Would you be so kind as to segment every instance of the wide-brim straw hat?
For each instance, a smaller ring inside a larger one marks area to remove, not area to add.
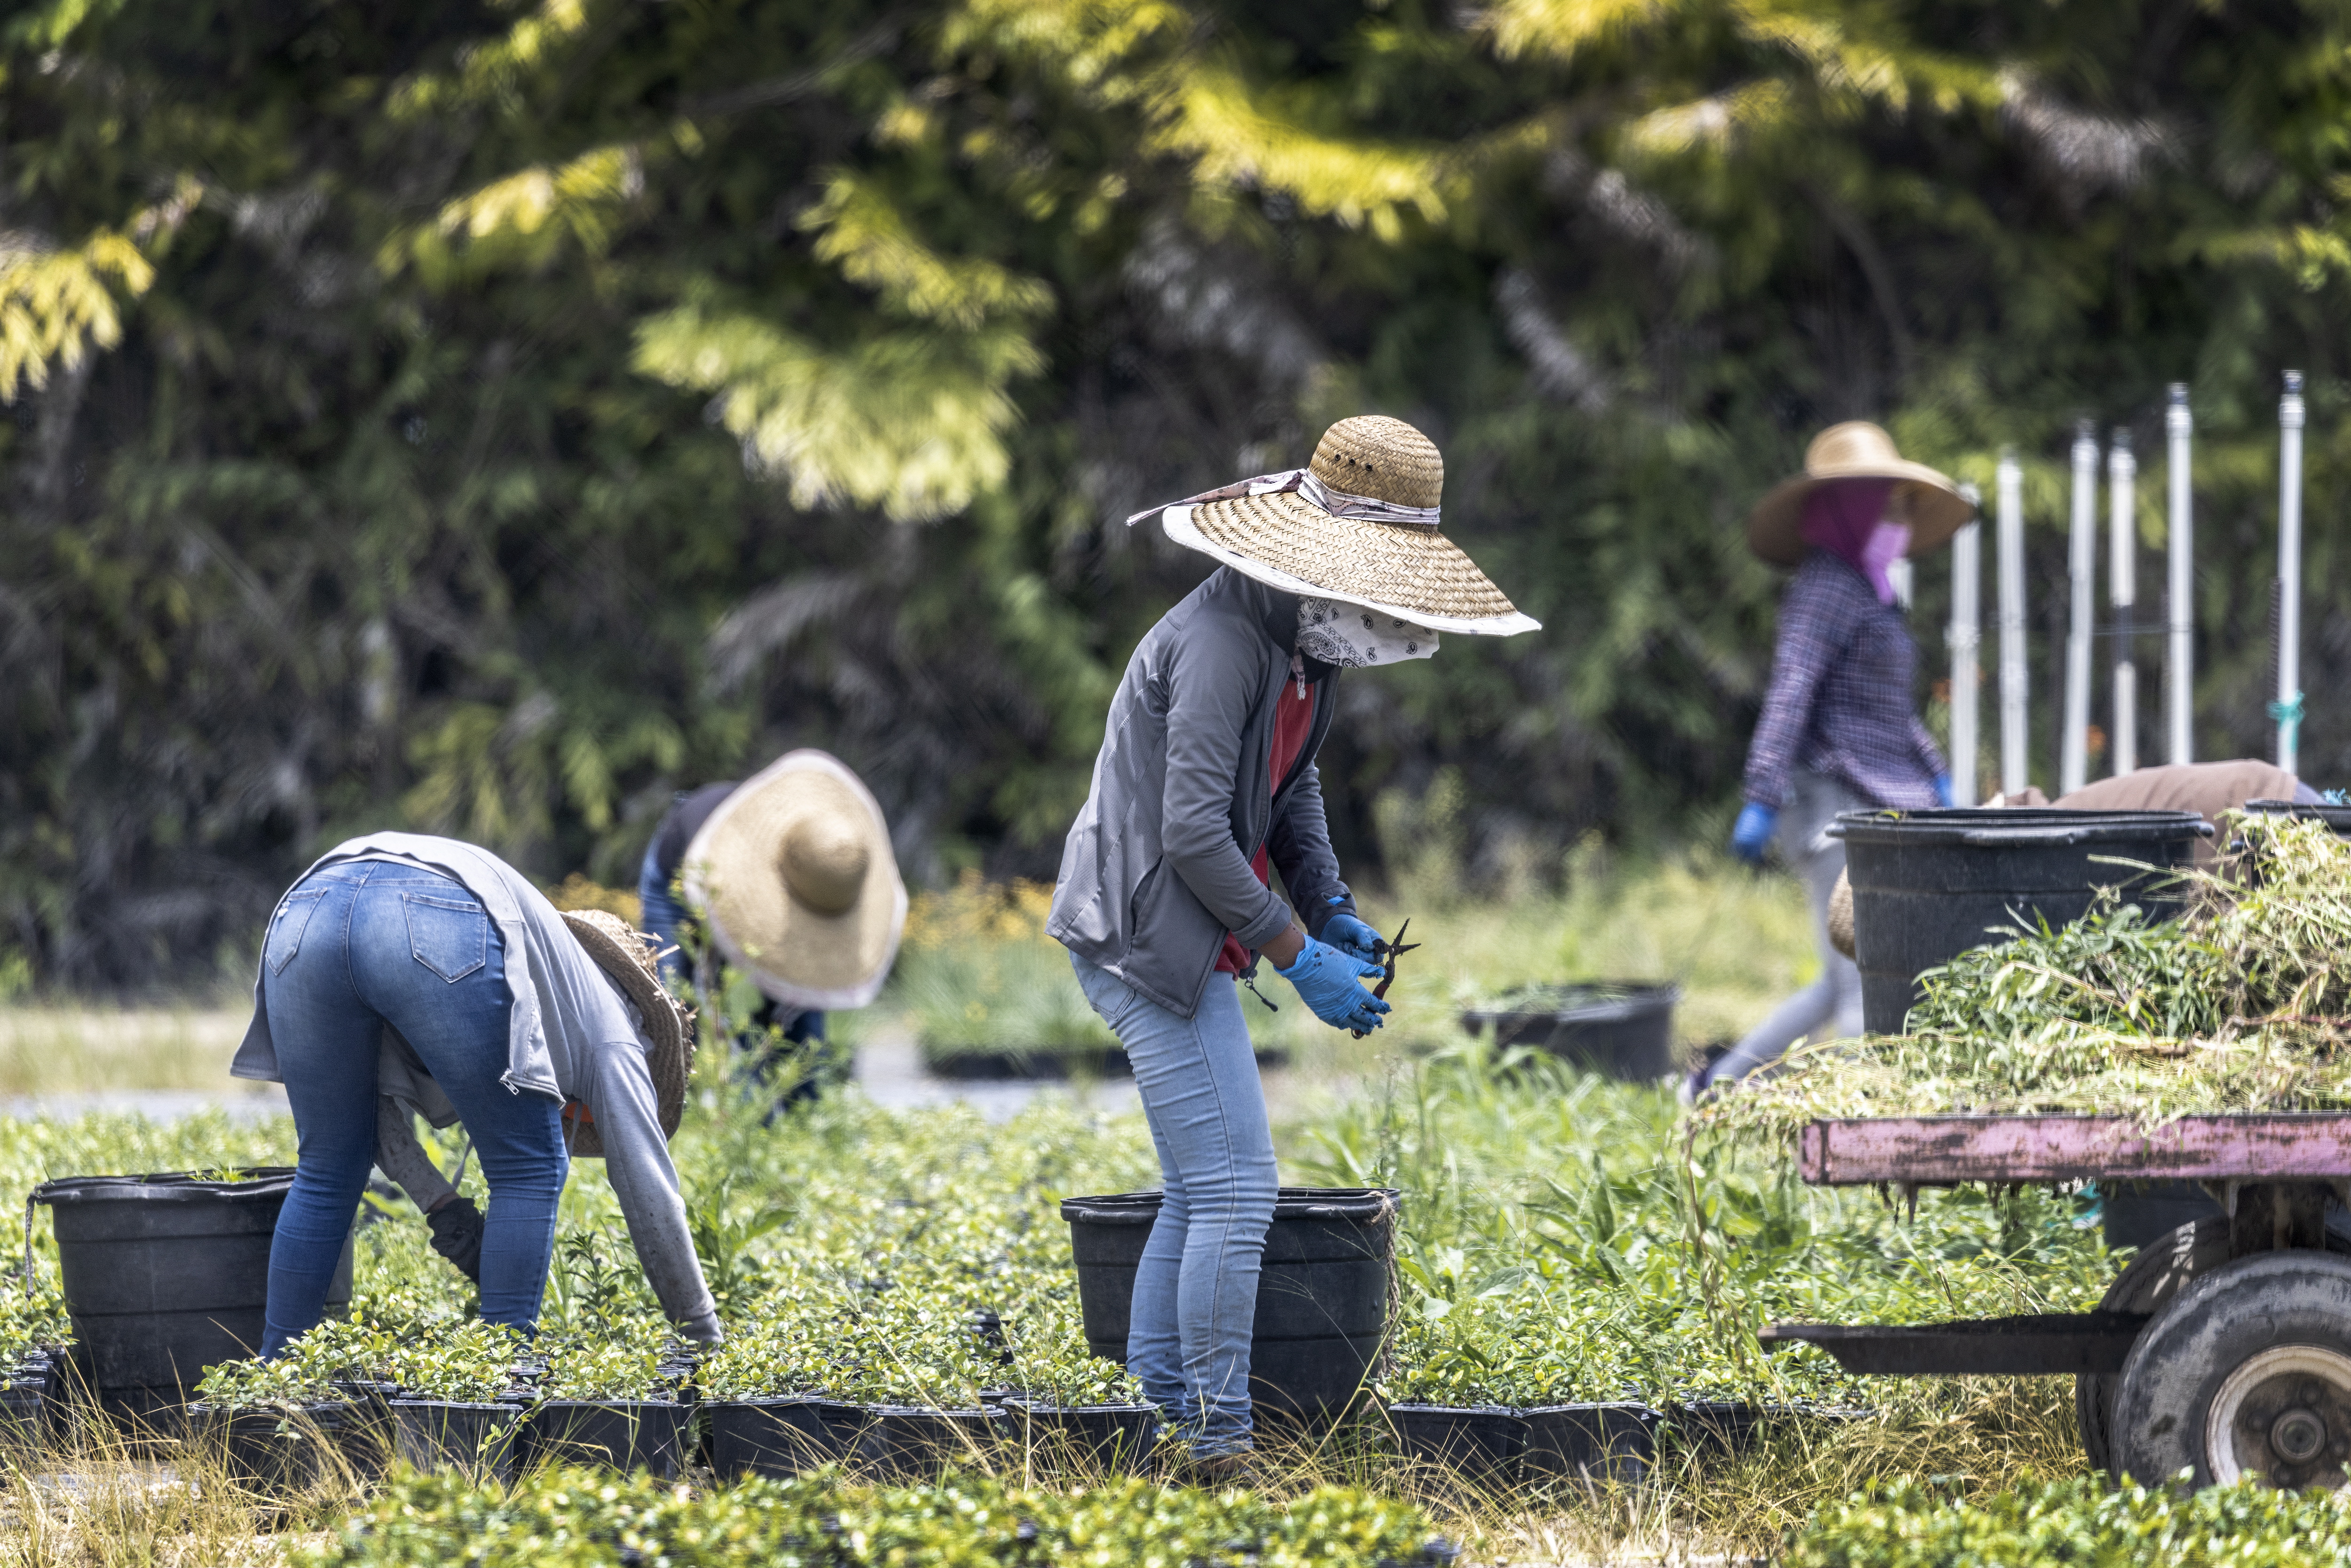
[[[648,1065],[656,1094],[658,1121],[665,1138],[675,1135],[693,1069],[695,1038],[692,1012],[664,985],[656,963],[657,938],[632,929],[625,921],[608,912],[591,909],[563,911],[563,918],[575,938],[626,996],[639,1015],[649,1048]],[[601,1157],[605,1151],[594,1124],[582,1117],[569,1117],[570,1152],[580,1156]]]
[[[727,795],[690,841],[681,866],[688,904],[704,915],[714,941],[726,958],[778,1002],[804,1009],[856,1008],[871,1002],[886,980],[903,934],[908,904],[880,804],[853,771],[825,751],[805,749],[790,752]]]
[[[1973,516],[1974,508],[1948,476],[1928,466],[1903,459],[1889,435],[1875,423],[1855,421],[1834,425],[1816,435],[1807,451],[1803,472],[1774,486],[1750,512],[1747,525],[1750,546],[1765,561],[1782,566],[1800,565],[1809,548],[1802,537],[1804,499],[1822,484],[1846,479],[1889,479],[1897,482],[1888,505],[1889,518],[1907,523],[1911,532],[1906,554],[1914,559],[1941,548]]]
[[[1342,420],[1324,432],[1307,470],[1343,507],[1360,502],[1385,503],[1387,507],[1356,507],[1359,515],[1338,515],[1298,488],[1167,507],[1161,516],[1167,537],[1269,586],[1304,596],[1343,601],[1442,632],[1501,636],[1539,629],[1540,623],[1521,612],[1437,527],[1445,465],[1437,447],[1416,427],[1395,418],[1372,414]],[[1360,515],[1385,509],[1388,516]]]

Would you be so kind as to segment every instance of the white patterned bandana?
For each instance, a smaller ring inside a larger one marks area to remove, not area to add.
[[[1389,664],[1432,656],[1438,645],[1438,633],[1425,626],[1345,601],[1301,596],[1296,646],[1299,653],[1335,666],[1355,668]]]

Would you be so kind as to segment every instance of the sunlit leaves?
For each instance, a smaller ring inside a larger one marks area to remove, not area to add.
[[[984,257],[946,257],[916,237],[905,215],[872,182],[845,172],[833,174],[820,201],[800,217],[801,225],[819,235],[814,251],[820,259],[836,264],[846,278],[879,293],[883,306],[895,314],[933,321],[953,329],[972,331],[996,317],[1031,317],[1051,308],[1052,291],[1039,279],[1019,276]]]
[[[102,229],[76,249],[43,249],[20,235],[0,235],[0,402],[15,402],[21,386],[45,387],[53,363],[69,369],[78,366],[91,347],[110,348],[120,341],[123,330],[115,289],[135,298],[153,283],[153,268],[131,238]]]

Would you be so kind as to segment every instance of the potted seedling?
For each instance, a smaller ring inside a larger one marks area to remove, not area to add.
[[[660,1343],[571,1340],[550,1351],[544,1398],[532,1410],[524,1426],[524,1461],[601,1465],[626,1472],[643,1469],[662,1479],[674,1479],[684,1462],[691,1407],[675,1398],[674,1385],[664,1376]]]
[[[744,1326],[703,1363],[698,1373],[710,1465],[719,1476],[730,1479],[751,1475],[788,1477],[841,1458],[844,1434],[853,1434],[861,1423],[859,1407],[820,1394],[833,1372],[832,1322],[824,1314],[783,1313]]]
[[[845,1446],[848,1458],[884,1479],[909,1482],[931,1481],[948,1468],[976,1466],[989,1456],[1005,1413],[984,1403],[980,1391],[1000,1382],[1004,1368],[998,1354],[972,1332],[966,1312],[918,1301],[904,1290],[891,1292],[856,1319],[847,1337],[849,1354],[826,1391],[862,1406],[858,1431]]]
[[[518,1340],[513,1330],[474,1320],[418,1335],[397,1350],[392,1363],[400,1391],[392,1403],[395,1452],[405,1462],[424,1472],[451,1471],[475,1479],[510,1484],[517,1474],[517,1434],[528,1396],[515,1385],[511,1367]]]
[[[1013,1376],[1020,1393],[1003,1399],[1002,1406],[1012,1416],[1029,1463],[1055,1472],[1109,1473],[1141,1471],[1150,1460],[1157,1440],[1162,1413],[1144,1397],[1141,1383],[1119,1365],[1092,1354],[1084,1339],[1081,1322],[1073,1311],[1035,1313],[1012,1338]]]
[[[238,1484],[280,1497],[303,1492],[349,1469],[341,1441],[350,1409],[314,1366],[290,1353],[275,1360],[246,1359],[221,1363],[204,1371],[187,1412],[189,1433],[202,1452]]]

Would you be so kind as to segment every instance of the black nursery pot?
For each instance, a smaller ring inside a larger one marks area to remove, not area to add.
[[[948,1469],[973,1466],[991,1456],[1009,1413],[1000,1409],[946,1410],[910,1406],[872,1406],[858,1407],[859,1427],[845,1457],[875,1478],[883,1481],[917,1484],[934,1481]]]
[[[187,1407],[189,1431],[238,1485],[269,1495],[288,1496],[306,1491],[324,1480],[346,1473],[349,1461],[342,1445],[350,1407],[341,1402],[324,1402],[290,1408],[225,1408],[200,1404]]]
[[[542,1402],[523,1423],[522,1461],[527,1468],[543,1463],[602,1466],[626,1473],[643,1469],[661,1479],[674,1479],[684,1464],[692,1407],[668,1400],[601,1401],[558,1399]]]
[[[705,1402],[700,1407],[706,1423],[705,1437],[709,1467],[724,1479],[758,1476],[781,1479],[792,1477],[844,1458],[843,1429],[853,1434],[862,1412],[858,1406],[806,1396],[780,1396]]]
[[[1523,1471],[1530,1479],[1611,1480],[1629,1484],[1640,1482],[1656,1460],[1659,1413],[1637,1403],[1590,1403],[1530,1408],[1521,1413],[1527,1422],[1527,1444],[1522,1461]]]
[[[1450,1406],[1402,1403],[1389,1406],[1386,1412],[1401,1457],[1416,1468],[1426,1466],[1459,1479],[1492,1484],[1514,1480],[1527,1448],[1530,1423],[1520,1411],[1504,1406]]]
[[[1003,1406],[1029,1461],[1050,1471],[1071,1470],[1085,1473],[1142,1473],[1155,1454],[1162,1416],[1157,1407],[1149,1404],[1066,1406],[1024,1398],[1005,1400]]]
[[[50,1401],[47,1395],[46,1376],[18,1377],[0,1385],[0,1452],[27,1454],[44,1449],[48,1443]]]
[[[1678,986],[1667,981],[1603,980],[1546,987],[1542,994],[1510,1009],[1466,1010],[1459,1019],[1466,1032],[1478,1033],[1490,1026],[1496,1048],[1522,1045],[1541,1049],[1587,1070],[1624,1082],[1652,1082],[1674,1073],[1677,1063],[1672,1043],[1672,1018],[1680,995]]]
[[[1753,1450],[1769,1425],[1787,1419],[1792,1413],[1787,1406],[1765,1406],[1744,1401],[1720,1400],[1681,1401],[1672,1407],[1667,1428],[1684,1450],[1698,1458],[1738,1458]]]
[[[518,1472],[518,1437],[523,1411],[511,1404],[397,1399],[391,1403],[393,1450],[402,1460],[423,1472],[459,1474],[475,1481],[512,1485]]]

